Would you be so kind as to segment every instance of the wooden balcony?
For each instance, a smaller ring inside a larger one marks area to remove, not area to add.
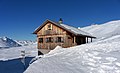
[[[44,35],[49,35],[58,34],[60,33],[55,32],[57,31],[49,30],[45,30]]]

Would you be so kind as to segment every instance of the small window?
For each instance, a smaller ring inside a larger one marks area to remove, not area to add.
[[[58,37],[58,42],[61,42],[61,37]]]
[[[64,42],[64,41],[63,37],[57,37],[56,40],[56,42]]]
[[[49,37],[47,38],[46,39],[47,44],[49,42],[53,42],[53,38],[52,37]]]
[[[50,23],[48,26],[48,30],[52,30],[52,25]]]
[[[39,38],[39,42],[42,43],[43,43],[43,38]]]

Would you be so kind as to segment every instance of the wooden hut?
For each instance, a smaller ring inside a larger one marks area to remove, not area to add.
[[[95,37],[86,32],[74,27],[61,23],[63,22],[61,18],[59,21],[60,22],[55,22],[47,19],[46,21],[33,32],[33,34],[36,34],[37,36],[37,38],[38,46],[37,46],[40,51],[45,50],[49,50],[47,51],[52,50],[58,45],[64,47],[64,48],[73,46],[78,45],[79,45],[83,44],[88,43],[88,38],[91,38],[91,42],[92,42],[92,38],[96,38]]]

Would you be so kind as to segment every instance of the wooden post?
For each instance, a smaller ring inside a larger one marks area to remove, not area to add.
[[[87,38],[87,44],[88,42],[88,36]]]
[[[91,37],[91,41],[92,43],[92,39]]]
[[[68,47],[65,45],[67,45],[66,38],[66,34],[64,32],[64,47]]]
[[[48,50],[50,50],[50,46],[48,42]]]
[[[25,58],[25,50],[22,50],[21,53],[21,61],[23,64],[24,65],[24,69],[26,69]]]
[[[76,37],[74,35],[74,46],[76,43]]]

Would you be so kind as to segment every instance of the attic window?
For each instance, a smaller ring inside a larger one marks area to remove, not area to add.
[[[48,26],[48,30],[52,30],[52,25],[50,23]]]

